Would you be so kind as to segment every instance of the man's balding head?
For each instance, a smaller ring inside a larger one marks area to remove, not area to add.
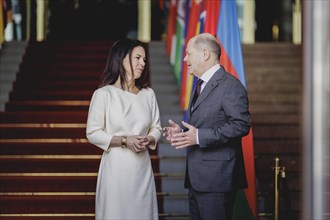
[[[218,41],[212,34],[208,33],[202,33],[198,35],[197,35],[192,38],[191,39],[193,43],[193,45],[197,48],[202,49],[206,48],[207,49],[214,55],[217,60],[220,60],[221,53],[221,49],[220,45]]]

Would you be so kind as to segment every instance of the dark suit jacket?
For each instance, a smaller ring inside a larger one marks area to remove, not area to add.
[[[198,131],[199,145],[195,145],[188,148],[185,187],[191,186],[196,190],[202,192],[228,192],[234,189],[247,187],[241,141],[241,137],[248,134],[250,127],[250,114],[248,108],[248,99],[246,90],[239,80],[227,72],[221,67],[212,77],[206,85],[195,103],[194,108],[190,113],[188,117],[188,123],[196,127]],[[191,102],[188,109],[191,110]]]

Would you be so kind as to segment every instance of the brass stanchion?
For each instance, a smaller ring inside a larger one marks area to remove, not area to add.
[[[275,178],[275,188],[274,186],[275,192],[275,205],[274,216],[274,220],[279,220],[279,192],[278,179],[278,175],[281,174],[281,178],[285,178],[285,167],[280,167],[280,161],[278,157],[276,157],[275,160],[275,174],[274,172]]]

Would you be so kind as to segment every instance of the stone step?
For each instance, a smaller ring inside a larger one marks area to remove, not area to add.
[[[162,84],[157,85],[157,87],[154,87],[154,91],[159,95],[164,94],[162,95],[167,95],[167,97],[170,93],[172,94],[174,98],[179,99],[180,90],[176,84],[170,83]]]
[[[18,72],[17,79],[20,80],[31,80],[31,78],[37,80],[47,80],[45,79],[59,81],[57,80],[63,81],[67,81],[65,80],[72,81],[70,80],[79,81],[87,81],[92,80],[92,82],[98,82],[100,81],[100,77],[103,71],[102,68],[104,67],[96,68],[74,68],[74,67],[70,69],[62,69],[60,70],[55,68],[46,70],[41,68],[35,68],[31,70],[27,71],[28,70],[21,70]],[[21,72],[23,71],[24,73]]]
[[[90,68],[91,67],[95,67],[99,68],[101,67],[105,67],[105,65],[106,59],[102,59],[91,61],[91,60],[87,62],[83,60],[72,60],[56,61],[50,59],[45,61],[41,60],[37,60],[33,62],[29,61],[31,62],[26,61],[22,63],[21,68],[29,70],[29,69],[40,68],[40,69],[44,68],[71,68],[71,67],[84,69],[84,67]]]
[[[52,89],[54,90],[48,89],[40,89],[38,90],[16,90],[10,93],[9,96],[11,100],[23,101],[23,100],[27,101],[38,100],[85,100],[90,100],[93,94],[93,90],[64,90]]]
[[[178,157],[177,155],[166,157],[162,155],[159,154],[160,159],[161,157],[161,162],[159,166],[159,169],[161,173],[184,173],[186,168],[185,165],[186,160],[185,157]],[[186,150],[182,150],[180,151],[184,151]]]
[[[189,207],[188,196],[186,195],[181,195],[183,196],[173,197],[165,197],[163,201],[164,210],[166,210],[166,213],[169,213],[169,215],[173,215],[174,216],[168,216],[173,218],[167,218],[169,219],[178,219],[176,220],[184,219],[188,220],[190,219],[188,214],[189,212]]]
[[[13,41],[15,42],[4,42],[3,47],[0,52],[0,85],[1,89],[0,104],[0,112],[3,112],[5,109],[5,104],[9,99],[9,93],[12,89],[12,83],[15,81],[16,77],[16,73],[18,72],[20,63],[22,62],[22,58],[25,52],[27,44],[26,42],[17,42]]]
[[[10,111],[6,112],[0,112],[0,123],[46,123],[44,124],[51,123],[86,123],[88,111],[45,111],[35,111],[31,112],[31,111],[9,112]]]
[[[289,94],[291,95],[285,94],[272,94],[268,95],[262,94],[251,94],[247,97],[249,97],[249,101],[254,103],[254,105],[265,104],[270,104],[268,105],[275,104],[295,104],[298,106],[300,103],[300,99],[301,95],[299,94]]]
[[[34,56],[29,55],[25,57],[24,56],[25,62],[36,64],[35,63],[39,62],[47,64],[51,64],[51,62],[59,62],[67,63],[74,62],[72,63],[81,62],[93,62],[102,63],[102,65],[105,65],[107,59],[108,53],[108,51],[104,51],[103,53],[99,51],[93,51],[86,53],[57,53],[51,54],[53,53],[47,53],[47,55],[44,51],[41,53],[36,52],[32,55]]]
[[[1,214],[20,213],[24,214],[33,213],[94,213],[95,201],[95,196],[92,194],[82,192],[80,193],[60,193],[54,195],[54,193],[38,194],[32,192],[28,192],[21,195],[16,193],[7,195],[3,193],[0,197]]]
[[[76,42],[72,41],[65,41],[53,42],[55,41],[47,42],[31,42],[28,48],[27,47],[29,54],[58,54],[56,53],[63,54],[72,54],[70,53],[77,54],[81,54],[86,53],[84,54],[92,53],[90,54],[97,53],[108,54],[110,48],[112,44],[112,42],[101,42],[93,41],[89,42],[85,41],[81,41],[77,40]]]
[[[260,138],[254,138],[254,149],[256,153],[256,155],[273,155],[278,153],[276,152],[281,152],[281,154],[289,154],[287,155],[295,154],[298,152],[300,152],[302,148],[302,144],[300,139],[295,139],[275,138],[277,139],[258,137]]]
[[[74,90],[82,90],[93,91],[98,88],[99,83],[100,85],[100,80],[88,81],[73,81],[75,80],[67,81],[62,81],[58,80],[54,81],[50,81],[46,79],[41,79],[39,78],[38,80],[34,79],[28,80],[16,80],[13,85],[14,91],[19,91],[38,90],[36,91],[49,89],[50,90],[55,90],[61,87],[61,91]]]
[[[254,44],[242,44],[242,49],[243,53],[251,52],[256,53],[265,53],[272,54],[289,53],[293,53],[297,55],[299,55],[302,47],[300,46],[302,45],[295,45],[291,43],[281,42],[282,43],[264,42],[257,42]]]
[[[285,103],[287,104],[281,104],[281,105],[265,103],[261,104],[254,103],[250,103],[250,104],[249,108],[252,115],[259,114],[265,114],[269,115],[272,114],[276,115],[291,114],[297,114],[300,112],[300,108],[299,107],[296,103],[291,104]]]
[[[27,192],[25,193],[13,193],[1,194],[0,198],[1,212],[0,216],[1,218],[5,216],[22,217],[22,218],[30,216],[30,217],[48,218],[48,216],[59,217],[69,217],[71,220],[69,213],[73,216],[77,215],[77,216],[81,215],[88,219],[90,217],[94,217],[95,197],[94,192],[49,192],[41,193]],[[162,210],[162,206],[163,200],[181,198],[187,197],[184,195],[172,193],[160,193],[157,194],[159,209]],[[160,217],[165,217],[171,219],[182,219],[180,218],[188,219],[187,213],[159,213]]]
[[[80,63],[82,62],[70,63],[64,63],[60,62],[62,63],[48,63],[50,64],[44,63],[38,63],[34,64],[28,63],[24,63],[20,68],[21,71],[32,72],[36,72],[38,73],[43,72],[47,74],[48,70],[60,72],[64,71],[68,72],[73,71],[75,72],[80,71],[92,71],[90,72],[98,71],[101,75],[104,69],[104,62],[94,63],[96,62],[86,62]]]
[[[302,88],[301,89],[301,84],[288,82],[283,82],[279,84],[275,84],[270,82],[268,83],[262,83],[258,81],[254,80],[250,80],[247,87],[248,95],[257,94],[266,94],[264,95],[273,94],[281,94],[286,93],[297,94],[301,94]]]
[[[0,155],[4,156],[5,155],[48,155],[46,154],[55,155],[101,155],[104,151],[94,145],[90,144],[86,139],[77,140],[57,139],[18,139],[14,140],[10,139],[2,139],[0,143],[1,143],[0,151]]]
[[[14,124],[9,126],[5,124],[1,124],[0,129],[0,139],[17,139],[22,138],[26,139],[43,138],[61,138],[59,139],[68,138],[73,138],[71,137],[80,138],[86,138],[86,128],[85,124],[73,124],[61,125],[54,127],[43,127],[43,125],[35,124],[21,125],[23,124],[16,125]]]
[[[253,124],[264,125],[268,124],[269,125],[298,125],[299,123],[300,116],[295,114],[290,115],[290,114],[277,115],[265,114],[256,114],[252,116],[252,118]]]
[[[31,111],[88,111],[89,105],[89,101],[85,100],[77,100],[73,101],[12,101],[8,103],[6,103],[6,111],[26,111],[24,112]]]
[[[180,91],[179,86],[173,74],[173,71],[167,55],[165,51],[165,42],[151,42],[149,47],[150,49],[150,63],[152,63],[151,68],[151,78],[153,87],[156,94],[160,110],[162,127],[168,125],[168,120],[171,119],[178,122],[182,121],[183,117],[183,113],[180,104]],[[172,148],[164,138],[161,138],[158,148],[158,155],[162,158],[159,163],[159,168],[160,172],[169,174],[173,178],[162,178],[161,181],[162,191],[179,193],[179,194],[184,196],[170,197],[164,197],[163,203],[164,211],[167,215],[164,219],[189,219],[189,213],[187,197],[187,192],[183,185],[185,168],[185,150],[176,150]],[[172,214],[180,214],[175,217]]]
[[[1,173],[51,173],[56,172],[67,173],[92,172],[96,173],[99,167],[101,155],[4,155],[0,157],[0,169]],[[153,167],[157,167],[159,162],[160,158],[156,156],[151,156],[151,160]]]
[[[88,192],[90,193],[95,192],[97,180],[97,172],[92,172],[62,173],[58,172],[56,173],[48,172],[46,173],[0,173],[1,181],[0,189],[2,193],[21,192]],[[176,175],[155,173],[155,181],[158,183],[162,179],[167,183],[166,186],[169,190],[170,191],[166,191],[163,187],[162,192],[157,188],[161,184],[156,184],[157,192],[161,193],[165,192],[178,193],[184,194],[188,192],[185,190],[179,191],[177,190],[183,188],[183,174]],[[176,186],[170,188],[167,186]],[[175,189],[172,191],[169,189]]]

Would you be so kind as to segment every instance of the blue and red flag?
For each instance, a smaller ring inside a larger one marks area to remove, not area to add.
[[[218,21],[220,5],[220,1],[204,1],[204,8],[206,12],[205,24],[204,31],[213,35],[216,35],[216,33],[218,25]]]

